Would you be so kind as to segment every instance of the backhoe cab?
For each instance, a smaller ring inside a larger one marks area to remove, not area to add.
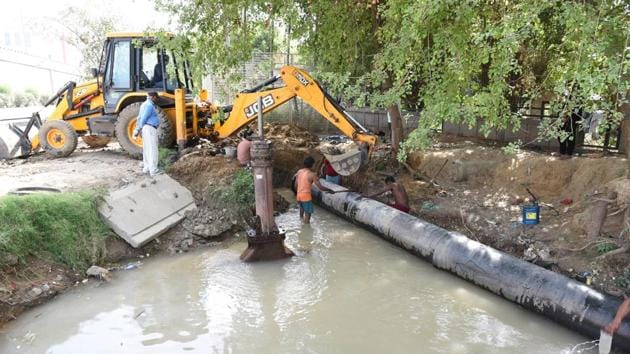
[[[145,100],[147,91],[157,91],[160,97],[159,105],[161,109],[159,113],[161,122],[159,133],[160,143],[165,146],[173,146],[175,135],[173,123],[175,119],[175,92],[180,91],[184,96],[192,91],[192,82],[186,61],[178,61],[178,56],[157,47],[155,38],[139,33],[116,33],[107,35],[101,56],[99,68],[92,70],[96,78],[79,84],[67,82],[44,106],[54,104],[55,108],[51,115],[43,122],[37,113],[33,114],[24,130],[14,125],[10,126],[11,130],[18,135],[19,141],[3,158],[28,155],[40,147],[52,156],[61,157],[68,156],[75,150],[79,137],[91,147],[104,147],[114,136],[127,152],[134,156],[142,156],[142,139],[132,137],[140,105]],[[29,134],[32,128],[39,128],[39,132],[31,141]]]
[[[263,114],[298,96],[347,136],[371,149],[376,142],[376,137],[354,120],[306,71],[290,66],[281,67],[279,75],[251,89],[245,90],[236,96],[231,107],[220,107],[207,102],[207,91],[199,90],[199,105],[192,98],[193,86],[187,62],[177,53],[168,53],[157,45],[156,38],[139,33],[117,33],[107,35],[104,45],[99,66],[94,79],[80,84],[69,82],[52,97],[46,105],[56,104],[54,112],[43,122],[37,113],[33,114],[24,131],[13,124],[10,129],[19,136],[19,142],[10,150],[3,148],[4,143],[0,140],[0,159],[27,155],[40,147],[48,153],[57,157],[69,156],[75,149],[79,138],[92,147],[101,147],[107,145],[112,137],[116,137],[123,149],[133,156],[142,156],[142,139],[132,137],[140,105],[145,100],[147,91],[157,91],[159,96],[158,104],[161,123],[158,132],[160,146],[171,147],[176,143],[180,149],[200,137],[217,141],[233,135],[256,119],[259,108],[257,101],[261,96]],[[355,172],[361,163],[360,154],[358,150],[329,158],[339,173],[346,175]],[[32,128],[39,128],[39,133],[30,141],[29,134]],[[279,82],[284,85],[277,87],[271,86]]]

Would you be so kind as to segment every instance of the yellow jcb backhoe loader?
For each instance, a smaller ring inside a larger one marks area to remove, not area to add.
[[[69,82],[50,99],[46,105],[55,104],[54,112],[43,122],[38,113],[34,113],[24,130],[10,124],[10,128],[20,139],[10,151],[0,139],[0,159],[27,155],[40,148],[54,157],[68,156],[75,150],[79,136],[87,144],[93,147],[106,146],[113,137],[117,138],[123,149],[133,156],[142,156],[142,138],[132,138],[140,105],[145,100],[147,91],[158,91],[161,123],[158,131],[160,146],[171,147],[176,143],[180,149],[200,137],[215,141],[232,136],[255,119],[260,108],[256,100],[261,96],[263,113],[269,112],[295,97],[299,97],[334,125],[343,133],[357,142],[367,143],[369,150],[376,144],[376,137],[352,118],[306,71],[290,66],[281,67],[280,75],[236,95],[232,106],[223,107],[207,103],[207,90],[200,89],[198,102],[192,99],[193,85],[187,61],[177,62],[176,57],[157,46],[156,38],[139,33],[116,33],[107,35],[102,52],[99,68],[93,70],[94,79],[80,84]],[[332,164],[346,174],[356,171],[358,150],[339,156],[331,156]],[[39,128],[38,134],[31,140],[28,135],[33,128]],[[278,82],[284,83],[279,87],[271,87]]]

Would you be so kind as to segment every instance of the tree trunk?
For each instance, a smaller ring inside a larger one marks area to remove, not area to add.
[[[388,107],[388,112],[391,118],[391,138],[393,150],[397,152],[402,141],[403,135],[402,117],[399,108],[397,104]]]
[[[403,127],[401,114],[399,109],[398,104],[393,104],[387,108],[388,113],[391,120],[391,141],[392,147],[395,153],[397,153],[403,138]],[[386,91],[392,88],[392,80],[389,76],[382,87],[383,91]]]
[[[621,131],[620,144],[619,149],[620,147],[620,152],[625,153],[626,157],[630,159],[630,119],[624,119],[621,123],[620,127]]]
[[[621,122],[619,129],[621,129],[621,132],[619,146],[619,152],[625,153],[629,168],[630,166],[630,103],[623,103],[617,110],[622,113],[624,118]],[[630,100],[630,92],[626,94],[626,101]],[[630,167],[628,170],[627,178],[630,178]]]
[[[589,238],[595,238],[599,237],[601,230],[607,215],[607,208],[610,202],[617,198],[616,192],[610,192],[598,198],[597,199],[589,210],[590,216],[587,220],[585,227],[585,229]]]

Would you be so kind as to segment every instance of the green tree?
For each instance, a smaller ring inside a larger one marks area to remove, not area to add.
[[[98,68],[103,47],[103,43],[108,32],[114,32],[119,26],[119,22],[116,18],[103,14],[97,16],[92,15],[82,8],[71,6],[58,13],[58,15],[51,21],[56,25],[51,28],[54,35],[60,38],[64,41],[78,50],[82,54],[81,69],[85,77],[90,77],[90,68]]]
[[[12,90],[11,89],[9,85],[1,84],[0,85],[0,94],[10,94]]]
[[[552,112],[564,118],[576,107],[590,111],[602,109],[608,112],[603,124],[610,127],[618,124],[622,116],[616,111],[626,99],[629,87],[628,80],[630,9],[622,0],[526,0],[522,1],[398,0],[348,0],[326,1],[299,0],[287,1],[238,0],[227,3],[216,0],[183,1],[175,3],[157,0],[160,7],[174,13],[181,26],[180,30],[192,39],[185,41],[201,72],[210,70],[217,74],[227,73],[251,57],[256,35],[276,25],[292,28],[292,36],[299,45],[300,53],[316,69],[315,74],[335,93],[341,93],[355,105],[388,108],[396,134],[400,134],[399,106],[422,111],[419,129],[402,146],[400,158],[404,159],[407,152],[426,146],[431,130],[444,121],[474,124],[481,118],[483,132],[489,133],[492,128],[518,128],[523,108],[541,96],[550,97]],[[562,136],[559,122],[544,121],[541,136],[548,138]]]
[[[203,74],[209,72],[230,78],[233,83],[241,80],[236,68],[251,59],[262,34],[291,27],[291,37],[300,43],[300,53],[310,65],[316,68],[315,75],[334,91],[347,93],[351,103],[364,104],[369,93],[359,89],[366,80],[365,75],[373,70],[373,59],[379,48],[378,32],[381,25],[381,18],[378,8],[378,1],[319,1],[297,0],[293,1],[277,0],[266,1],[250,0],[238,0],[229,2],[213,0],[171,2],[163,0],[155,0],[159,8],[174,14],[180,26],[179,32],[185,34],[186,38],[172,38],[167,45],[188,52],[198,81]],[[380,100],[393,114],[395,127],[402,127],[397,103],[399,98]],[[390,83],[385,75],[378,86],[373,79],[369,83],[378,90],[387,90]],[[353,85],[353,89],[348,89],[349,85]]]
[[[381,35],[383,47],[377,59],[377,65],[396,73],[393,89],[410,104],[423,109],[420,129],[431,127],[442,121],[465,122],[473,125],[478,118],[483,120],[482,130],[488,133],[492,127],[518,129],[520,114],[518,108],[543,95],[551,98],[553,112],[564,118],[577,106],[588,110],[603,109],[609,113],[604,124],[617,125],[621,116],[615,110],[624,100],[628,91],[628,58],[627,44],[630,25],[627,6],[620,1],[543,1],[537,0],[517,1],[442,1],[420,0],[416,1],[390,0],[382,8],[382,15],[386,20]],[[561,136],[560,125],[543,122],[542,135],[548,138]],[[418,148],[413,142],[408,142],[407,149]]]
[[[395,73],[384,66],[377,67],[375,60],[383,48],[379,36],[386,21],[380,9],[382,0],[347,1],[296,1],[293,5],[297,7],[296,12],[302,14],[294,33],[303,43],[300,51],[317,70],[316,74],[327,86],[341,88],[337,93],[342,94],[354,105],[361,106],[368,104],[374,107],[386,108],[391,118],[392,128],[392,147],[397,151],[403,134],[399,104],[402,98],[392,90]]]

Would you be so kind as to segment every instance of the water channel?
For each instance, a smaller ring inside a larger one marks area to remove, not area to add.
[[[432,266],[371,234],[320,209],[316,209],[312,226],[300,225],[296,208],[276,219],[287,231],[287,244],[300,254],[288,260],[268,263],[244,264],[238,258],[245,245],[244,241],[205,249],[183,255],[154,257],[144,262],[140,268],[116,273],[114,282],[80,287],[26,313],[0,331],[0,353],[290,353],[569,353],[574,345],[587,339]]]

